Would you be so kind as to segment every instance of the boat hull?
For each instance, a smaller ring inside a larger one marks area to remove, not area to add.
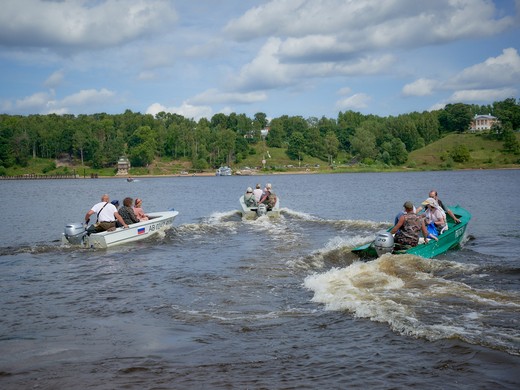
[[[471,218],[471,214],[466,210],[459,206],[448,207],[461,222],[457,225],[448,215],[448,230],[439,236],[438,237],[438,241],[431,240],[426,244],[421,244],[404,251],[394,251],[393,254],[401,254],[405,253],[415,255],[426,258],[432,258],[442,254],[451,249],[457,248],[460,244],[465,235],[468,222]],[[363,258],[368,259],[378,257],[373,241],[353,249],[352,252]]]
[[[258,212],[258,207],[247,207],[244,201],[244,197],[242,196],[238,199],[241,207],[241,211],[242,219],[255,219],[259,217]],[[279,198],[277,196],[277,200],[274,208],[266,213],[265,215],[269,217],[278,217],[280,214]]]
[[[128,229],[118,228],[113,231],[108,231],[86,235],[79,246],[90,248],[105,248],[142,240],[147,238],[167,229],[171,228],[173,222],[179,211],[164,211],[166,212],[148,213],[150,220],[128,225]],[[71,244],[63,233],[62,242]]]

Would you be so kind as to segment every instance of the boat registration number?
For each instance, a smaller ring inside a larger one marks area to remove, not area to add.
[[[151,225],[149,230],[152,231],[159,230],[168,224],[168,222],[167,221],[164,221]]]
[[[455,231],[455,237],[457,238],[461,236],[464,232],[464,228],[461,228]]]

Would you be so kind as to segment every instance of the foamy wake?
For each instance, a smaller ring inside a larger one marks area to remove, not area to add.
[[[334,268],[324,273],[309,275],[304,282],[304,286],[315,293],[312,302],[323,303],[327,310],[347,311],[357,317],[389,324],[392,330],[401,334],[433,340],[456,337],[470,343],[489,346],[516,354],[520,352],[510,325],[497,322],[496,313],[509,313],[504,318],[511,318],[520,308],[520,297],[518,293],[475,289],[462,282],[436,277],[435,273],[442,270],[443,274],[453,272],[467,272],[474,269],[473,265],[465,266],[454,262],[429,260],[409,255],[385,255],[378,259],[368,262],[357,261],[344,268]]]

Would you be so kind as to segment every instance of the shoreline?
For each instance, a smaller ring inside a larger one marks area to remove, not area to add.
[[[58,175],[30,174],[11,176],[0,176],[0,181],[17,180],[49,180],[53,179],[58,180],[85,179],[122,179],[126,180],[130,177],[134,179],[145,178],[171,178],[194,177],[220,177],[211,172],[201,172],[192,174],[156,174],[115,176],[103,176],[99,175],[95,177],[90,176],[82,176],[78,175],[74,176],[69,174]],[[491,170],[520,170],[520,166],[513,166],[513,167],[473,168],[465,168],[445,170],[437,169],[421,170],[423,169],[400,169],[378,170],[363,169],[350,171],[340,169],[338,170],[329,170],[315,171],[301,170],[290,172],[256,172],[252,174],[244,175],[231,175],[234,176],[245,176],[250,177],[259,176],[282,175],[304,175],[354,173],[382,173],[405,172],[425,172],[448,171],[468,171]]]

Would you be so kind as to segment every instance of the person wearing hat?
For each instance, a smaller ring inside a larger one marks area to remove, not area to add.
[[[438,194],[436,190],[431,190],[429,194],[429,197],[433,198],[438,204],[444,212],[451,216],[451,217],[457,225],[458,224],[461,222],[460,219],[457,218],[449,208],[445,207],[441,200],[438,198]]]
[[[438,198],[438,192],[435,190],[431,190],[429,193],[429,198],[433,198],[444,212],[450,216],[457,225],[461,222],[453,213],[449,208],[444,205],[442,201]],[[418,214],[423,208],[421,205],[417,210]]]
[[[265,189],[264,188],[264,193],[259,203],[260,204],[266,204],[267,208],[268,211],[272,210],[275,206],[277,201],[276,193],[275,195],[272,191],[272,185],[269,183],[267,183]]]
[[[406,201],[403,206],[405,210],[405,214],[400,217],[396,225],[390,231],[394,236],[394,240],[397,249],[404,249],[417,246],[419,242],[419,235],[422,231],[426,244],[428,241],[428,233],[423,219],[414,212],[414,207],[411,201]]]
[[[133,210],[136,216],[139,220],[140,221],[144,221],[149,220],[149,218],[144,212],[142,208],[142,200],[136,197],[134,205]]]
[[[437,234],[441,234],[445,230],[447,230],[446,215],[443,209],[438,205],[437,201],[433,198],[429,197],[421,204],[426,208],[424,214],[426,218],[426,224],[428,225],[433,224],[436,230],[437,230]]]
[[[246,193],[244,195],[244,203],[245,203],[247,207],[255,207],[257,206],[257,202],[254,195],[253,190],[250,186],[246,189]]]

